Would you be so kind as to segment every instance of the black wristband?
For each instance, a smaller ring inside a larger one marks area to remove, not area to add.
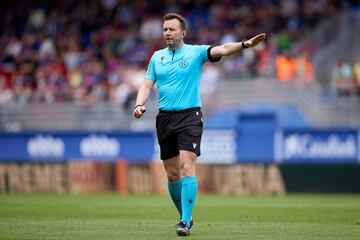
[[[133,109],[135,110],[138,106],[144,106],[142,104],[138,104],[136,105],[135,105]]]
[[[250,47],[248,46],[246,46],[244,42],[247,40],[243,40],[241,43],[242,48],[245,49]]]

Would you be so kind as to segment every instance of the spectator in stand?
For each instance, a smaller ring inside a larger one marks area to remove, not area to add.
[[[284,28],[278,33],[276,38],[277,48],[280,53],[283,52],[288,52],[291,50],[293,43],[293,39],[292,41],[291,35],[287,28]]]
[[[158,38],[160,37],[162,33],[162,22],[160,18],[156,15],[155,14],[152,14],[145,16],[145,20],[142,23],[140,27],[139,34],[142,40],[146,41],[149,40],[162,40]]]
[[[4,75],[0,75],[0,106],[3,105],[10,103],[13,101],[13,93],[6,85],[6,80]]]
[[[257,47],[258,51],[257,57],[256,71],[259,77],[273,77],[275,74],[275,59],[277,55],[276,44],[276,43],[273,37],[270,37],[266,39],[267,44],[260,43]]]
[[[203,103],[204,109],[207,113],[211,113],[216,105],[216,101],[217,101],[215,92],[217,88],[218,82],[220,78],[220,72],[218,67],[213,65],[214,64],[205,64],[204,66],[202,75],[200,81],[200,93],[202,97],[202,101]]]
[[[314,75],[313,66],[308,54],[306,53],[308,52],[302,51],[296,59],[295,73],[296,79],[298,84],[303,85],[313,81]]]
[[[356,92],[359,97],[360,97],[360,55],[359,55],[355,63],[353,68],[354,78],[354,83]]]
[[[338,59],[332,70],[331,77],[331,85],[332,91],[338,95],[339,96],[349,96],[351,95],[353,91],[352,70],[350,65],[342,60]]]
[[[139,89],[143,82],[144,77],[146,72],[145,68],[141,64],[137,64],[135,63],[125,72],[124,81],[127,84],[128,88],[128,95],[125,103],[124,104],[125,109],[133,111],[132,107],[133,107],[135,102],[138,89]]]
[[[284,51],[284,53],[282,54],[277,55],[275,60],[276,70],[276,75],[277,79],[281,82],[288,82],[294,80],[296,72],[296,59],[291,55],[289,51]]]

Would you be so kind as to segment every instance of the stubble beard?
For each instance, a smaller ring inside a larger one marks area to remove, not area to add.
[[[169,49],[175,49],[176,48],[176,44],[174,43],[169,43],[168,46]]]
[[[176,49],[177,49],[177,48],[179,45],[180,40],[178,39],[176,39],[172,42],[174,43],[169,43],[167,44],[169,49],[173,49],[171,50]]]

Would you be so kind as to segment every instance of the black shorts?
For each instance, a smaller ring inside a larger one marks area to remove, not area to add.
[[[161,158],[162,160],[166,160],[179,154],[179,150],[185,150],[193,152],[200,156],[200,148],[201,138],[203,130],[203,117],[200,108],[193,108],[177,111],[166,111],[160,110],[156,118],[156,125],[158,141],[160,146]]]

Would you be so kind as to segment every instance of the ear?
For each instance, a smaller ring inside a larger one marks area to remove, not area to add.
[[[182,36],[185,37],[186,35],[186,30],[185,30],[182,32]]]

